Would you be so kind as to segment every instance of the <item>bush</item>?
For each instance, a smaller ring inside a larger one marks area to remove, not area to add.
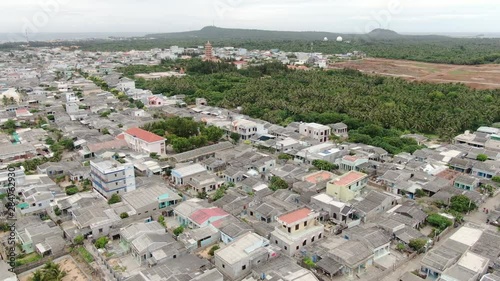
[[[108,204],[111,204],[109,205],[121,202],[121,197],[117,194],[113,194],[109,200],[108,199]]]
[[[450,201],[450,209],[457,212],[464,213],[474,210],[476,206],[467,196],[463,195],[456,195],[458,196],[453,196]]]
[[[60,216],[62,213],[62,211],[58,208],[60,207],[56,206],[54,208],[54,212],[56,216]]]
[[[160,215],[158,218],[158,223],[159,223],[164,227],[166,227],[165,219],[163,215]]]
[[[88,263],[92,263],[94,260],[93,256],[83,247],[78,247],[77,250],[81,257]]]
[[[128,213],[124,212],[120,214],[120,218],[123,219],[124,219],[129,217]]]
[[[476,158],[476,160],[484,162],[484,161],[488,160],[488,156],[484,154],[478,154]]]
[[[421,238],[416,238],[418,239],[414,239],[410,240],[409,246],[415,251],[419,252],[420,251],[425,247],[427,243],[427,239]]]
[[[66,188],[66,194],[69,195],[73,195],[79,192],[78,188],[76,187],[70,187]]]
[[[303,260],[303,262],[309,269],[317,267],[316,266],[316,265],[312,260],[310,257],[305,257]]]
[[[396,250],[402,251],[407,247],[402,243],[398,243],[396,247],[398,249]]]
[[[208,253],[210,256],[214,256],[215,251],[221,248],[217,245],[216,245],[212,247],[211,248]]]
[[[270,181],[270,185],[269,188],[274,191],[278,190],[279,189],[288,189],[288,187],[289,187],[287,182],[279,177],[275,176],[273,176]]]
[[[175,236],[178,236],[184,232],[184,227],[182,226],[177,227],[176,230],[175,228],[173,232]]]
[[[96,248],[100,249],[105,248],[105,247],[109,241],[108,237],[104,236],[99,238],[98,238],[95,243]]]
[[[422,189],[416,189],[415,195],[417,196],[415,197],[420,197],[418,198],[425,197],[427,194]]]
[[[278,155],[278,159],[283,160],[289,160],[293,158],[293,157],[287,154],[283,153],[282,153]]]
[[[330,171],[338,169],[338,166],[334,164],[327,161],[321,160],[313,160],[312,165],[318,169],[321,170]]]
[[[452,225],[452,221],[438,214],[432,214],[427,217],[427,222],[431,225],[437,228],[442,231],[443,230]]]
[[[74,244],[78,245],[82,245],[84,240],[84,236],[83,235],[79,235],[75,237],[73,241]]]

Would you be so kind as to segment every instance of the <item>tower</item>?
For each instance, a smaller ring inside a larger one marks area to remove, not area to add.
[[[213,49],[211,44],[208,40],[205,46],[205,60],[210,61],[214,60],[213,59]]]

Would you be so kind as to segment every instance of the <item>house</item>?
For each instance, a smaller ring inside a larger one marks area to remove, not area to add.
[[[231,131],[240,135],[242,140],[248,140],[254,136],[259,135],[266,134],[267,132],[262,124],[252,121],[244,119],[238,119],[240,120],[236,120],[231,123]]]
[[[235,240],[246,233],[254,229],[248,224],[240,220],[233,216],[226,216],[222,221],[218,227],[220,234],[220,238],[223,243],[228,244]]]
[[[8,164],[13,161],[20,160],[24,160],[29,159],[34,157],[38,155],[36,148],[29,144],[14,144],[8,143],[10,144],[0,144],[0,163]]]
[[[444,272],[458,262],[463,255],[480,239],[483,231],[477,228],[467,226],[463,226],[452,235],[443,243],[427,252],[420,263],[421,267],[420,271],[425,274],[430,278],[436,279],[442,276]]]
[[[139,264],[143,264],[152,260],[151,264],[156,264],[160,260],[170,259],[174,259],[181,255],[183,251],[178,251],[181,249],[182,245],[177,242],[173,237],[164,233],[143,233],[130,242],[130,250],[132,255]],[[163,253],[164,253],[163,249],[167,249],[170,255],[166,257]]]
[[[206,168],[202,165],[197,163],[195,164],[189,165],[173,169],[172,168],[171,175],[171,180],[174,184],[179,185],[185,185],[190,183],[193,178],[199,175],[206,174],[207,172]]]
[[[321,216],[319,218],[320,221],[324,221],[331,220],[337,224],[341,224],[350,227],[354,226],[359,224],[360,222],[356,215],[355,210],[353,207],[346,203],[341,202],[330,196],[324,193],[320,193],[311,197],[311,206],[315,206],[315,209],[319,211]],[[322,212],[326,212],[327,216],[322,216]]]
[[[317,277],[310,271],[298,265],[294,259],[290,257],[284,255],[280,255],[280,256],[267,262],[255,267],[252,271],[251,275],[243,280],[244,281],[274,280],[299,281],[318,281]]]
[[[374,252],[370,247],[361,241],[355,240],[350,240],[337,247],[332,250],[330,256],[333,260],[341,264],[342,266],[340,270],[343,275],[351,276],[355,276],[365,272],[367,267],[371,266],[373,263]]]
[[[207,208],[200,209],[192,213],[189,218],[189,222],[191,222],[187,225],[194,228],[198,228],[217,223],[219,226],[218,222],[229,215],[229,214],[222,209],[217,207],[213,207]]]
[[[343,202],[349,201],[360,195],[361,191],[366,185],[368,181],[367,175],[363,173],[355,171],[351,171],[341,176],[339,176],[332,180],[327,183],[326,192],[329,195],[335,197],[339,199]]]
[[[166,139],[162,137],[142,129],[138,128],[131,128],[126,131],[123,134],[124,139],[127,143],[129,147],[136,151],[142,152],[147,154],[154,153],[158,155],[164,155],[166,151],[165,143]]]
[[[142,235],[147,234],[165,234],[166,230],[164,226],[155,221],[149,222],[138,222],[130,224],[127,226],[120,229],[120,244],[128,253],[131,249],[131,243],[136,239]]]
[[[215,244],[219,242],[221,238],[221,234],[217,228],[212,225],[208,225],[203,227],[189,230],[184,232],[178,236],[177,240],[184,245],[188,252],[192,252],[196,251],[201,248],[205,248]]]
[[[191,177],[189,182],[188,180],[188,185],[191,187],[194,194],[203,193],[209,193],[214,191],[218,189],[223,185],[225,181],[214,174],[204,173],[202,173]]]
[[[267,263],[269,260],[277,257],[278,253],[274,248],[269,246],[270,244],[268,240],[252,232],[249,232],[215,252],[215,266],[222,274],[231,280],[240,280],[249,275],[254,267]]]
[[[300,123],[299,128],[299,133],[304,136],[309,137],[318,141],[322,143],[328,142],[331,132],[332,129],[328,126],[315,123]]]
[[[135,81],[129,78],[125,77],[124,77],[122,78],[121,78],[116,86],[116,88],[123,92],[127,92],[128,90],[135,89]]]
[[[469,281],[476,281],[487,272],[488,268],[489,259],[480,256],[469,251],[467,251],[458,261],[457,263],[443,271],[439,279],[439,280],[448,281],[460,280]]]
[[[17,207],[23,215],[31,213],[42,212],[49,208],[52,202],[54,202],[55,196],[53,192],[50,189],[48,185],[31,185],[22,191],[22,196],[21,200],[22,202],[17,205]]]
[[[390,248],[391,236],[380,228],[374,227],[363,227],[357,226],[343,231],[342,234],[346,240],[354,240],[361,241],[371,249],[373,253],[373,261],[374,261],[390,254]]]
[[[463,173],[470,173],[472,168],[472,164],[470,160],[454,157],[448,162],[448,164],[450,169]]]
[[[473,176],[476,176],[482,178],[490,179],[494,177],[495,176],[500,175],[500,161],[497,161],[487,160],[484,162],[479,162],[479,161],[473,164],[472,173]]]
[[[346,171],[358,171],[362,170],[358,167],[361,165],[368,162],[368,159],[366,158],[348,155],[347,155],[343,157],[342,158],[339,165],[339,169]]]
[[[15,228],[16,240],[25,254],[29,254],[35,252],[43,256],[52,254],[59,253],[63,250],[65,243],[62,237],[63,237],[62,230],[54,222],[50,221],[44,221],[30,222],[27,224],[21,225],[21,228]]]
[[[281,215],[276,219],[279,224],[271,234],[271,243],[281,248],[287,255],[292,255],[299,251],[303,247],[316,241],[322,238],[324,229],[323,225],[319,223],[317,219],[320,214],[308,208],[302,208],[297,210]]]
[[[115,160],[107,160],[99,159],[99,160],[90,160],[90,177],[92,182],[93,188],[103,196],[109,199],[114,194],[121,194],[135,190],[136,186],[134,168],[133,164],[129,163],[125,163],[123,164]]]
[[[169,188],[160,185],[156,183],[152,183],[130,192],[128,192],[122,195],[122,201],[131,206],[135,213],[130,213],[129,216],[136,215],[139,217],[152,215],[156,210],[162,211],[163,214],[168,215],[173,212],[173,207],[182,201],[182,197],[178,195],[178,193]]]
[[[86,237],[91,234],[94,239],[112,234],[115,230],[114,228],[121,220],[118,214],[117,215],[108,205],[105,201],[99,204],[86,206],[86,207],[70,210],[72,218],[72,222],[77,229],[72,229],[69,226],[65,232],[68,237],[73,237],[80,234]]]
[[[428,215],[423,211],[412,201],[408,201],[403,204],[404,205],[399,205],[391,210],[391,212],[405,216],[411,219],[412,219],[413,222],[411,226],[415,228],[419,228],[424,224],[426,219]]]
[[[161,281],[165,280],[174,281],[182,280],[191,281],[196,280],[217,281],[221,281],[219,272],[207,271],[211,263],[205,259],[200,258],[195,255],[186,254],[175,258],[171,257],[167,263],[162,263],[154,266],[139,268],[138,272],[127,278],[123,279],[125,281]],[[198,279],[202,277],[208,277],[206,278]],[[150,259],[154,261],[154,257]],[[208,279],[213,277],[216,279]]]
[[[339,137],[343,138],[347,138],[348,136],[348,127],[346,124],[342,123],[336,123],[329,126],[332,128],[332,133]]]
[[[480,183],[479,179],[476,178],[471,176],[465,175],[459,175],[454,181],[453,186],[456,188],[468,190],[476,190],[478,187]]]
[[[384,193],[374,190],[370,190],[363,199],[355,200],[353,206],[356,211],[356,215],[364,221],[368,221],[378,216],[383,212],[391,209],[395,204],[398,199],[399,198],[388,193]]]

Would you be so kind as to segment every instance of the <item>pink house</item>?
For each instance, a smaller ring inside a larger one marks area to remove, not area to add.
[[[212,207],[214,208],[206,208],[198,210],[191,214],[189,218],[196,226],[201,228],[202,227],[209,226],[207,225],[212,224],[217,227],[220,222],[222,222],[222,219],[228,216],[229,216],[229,214],[220,208],[216,207]]]

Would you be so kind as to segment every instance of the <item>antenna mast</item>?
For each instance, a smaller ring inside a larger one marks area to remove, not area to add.
[[[28,31],[26,28],[25,32],[25,36],[27,41],[27,47],[29,47],[29,42]]]

